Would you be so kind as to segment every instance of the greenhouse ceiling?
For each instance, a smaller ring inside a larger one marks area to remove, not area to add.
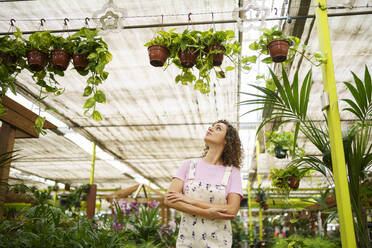
[[[255,80],[258,73],[267,73],[267,69],[262,66],[247,74],[242,73],[237,70],[230,72],[225,79],[212,79],[211,93],[204,95],[187,86],[175,83],[176,69],[171,66],[165,71],[161,68],[152,67],[149,63],[147,50],[144,44],[155,36],[156,31],[175,27],[180,32],[187,28],[198,30],[207,30],[213,27],[218,30],[234,29],[237,39],[242,42],[242,54],[249,54],[248,45],[258,37],[257,27],[270,27],[274,25],[282,25],[286,33],[297,36],[315,52],[318,48],[318,39],[314,18],[298,19],[289,17],[314,15],[313,1],[264,1],[267,11],[267,19],[264,23],[260,21],[247,22],[241,30],[236,23],[234,11],[247,5],[248,1],[226,0],[180,1],[182,0],[145,1],[114,1],[125,18],[120,29],[101,31],[101,36],[108,44],[113,60],[108,65],[109,78],[102,86],[108,102],[97,106],[104,120],[97,122],[84,115],[84,99],[81,95],[85,86],[85,79],[69,68],[60,82],[65,91],[63,95],[56,97],[51,95],[43,100],[42,107],[54,107],[58,113],[48,112],[47,119],[59,127],[36,139],[16,139],[15,146],[22,158],[12,163],[10,183],[22,182],[43,187],[54,181],[76,185],[90,182],[92,142],[97,144],[97,155],[94,181],[100,189],[126,188],[139,182],[148,183],[157,188],[167,188],[179,165],[186,159],[200,157],[204,146],[203,139],[207,128],[216,120],[225,119],[239,127],[245,151],[245,159],[242,170],[244,184],[248,178],[257,182],[257,174],[261,174],[264,187],[270,186],[269,167],[284,167],[288,161],[276,159],[264,153],[264,142],[261,138],[261,155],[257,163],[255,155],[255,129],[260,119],[260,114],[243,115],[249,108],[237,105],[242,98],[238,91],[250,91],[249,83],[263,83]],[[110,0],[70,0],[66,1],[0,1],[0,33],[5,34],[10,30],[9,20],[13,18],[17,27],[25,34],[40,30],[52,30],[65,36],[84,26],[95,28],[99,23],[94,18]],[[345,97],[344,81],[352,81],[351,70],[360,76],[364,71],[364,65],[371,66],[369,59],[372,53],[372,40],[371,31],[372,15],[349,15],[329,18],[338,93],[340,99]],[[18,98],[8,95],[37,112],[38,88],[31,79],[31,73],[22,72],[17,81]],[[314,117],[321,119],[320,96],[322,92],[321,68],[312,66],[314,84],[310,99],[310,110]],[[367,6],[372,4],[368,1],[328,1],[328,6],[333,6],[329,13],[353,13],[371,10]],[[310,64],[296,60],[290,66],[291,75],[298,69],[302,78],[310,68]],[[301,188],[323,187],[328,183],[316,176],[307,179]],[[301,136],[300,145],[310,154],[316,150]],[[342,123],[352,122],[351,117],[341,112]],[[293,125],[289,124],[283,128],[294,131]],[[64,18],[68,18],[67,26],[64,25]],[[226,59],[223,66],[231,65]],[[45,19],[44,24],[40,25],[40,19]],[[340,101],[340,110],[344,107]]]

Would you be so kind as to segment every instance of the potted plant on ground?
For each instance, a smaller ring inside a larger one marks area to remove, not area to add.
[[[84,104],[84,108],[86,108],[85,115],[91,110],[93,110],[89,116],[98,121],[102,120],[101,114],[96,109],[96,103],[106,103],[106,97],[102,90],[98,90],[98,86],[104,82],[107,78],[109,73],[104,71],[107,64],[112,60],[112,56],[108,49],[107,43],[100,37],[98,35],[99,30],[92,30],[84,27],[67,39],[73,43],[73,61],[75,68],[78,72],[80,74],[84,76],[90,74],[87,80],[87,85],[84,90],[83,97],[89,97]]]

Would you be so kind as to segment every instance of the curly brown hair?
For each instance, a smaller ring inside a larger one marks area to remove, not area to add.
[[[240,168],[241,162],[242,162],[243,152],[238,132],[228,121],[224,120],[219,120],[213,123],[213,125],[214,125],[218,123],[222,123],[226,125],[227,126],[227,130],[225,138],[226,142],[222,155],[223,162],[225,166],[234,166],[238,168]],[[209,149],[208,145],[206,143],[203,154],[203,158],[207,153]]]

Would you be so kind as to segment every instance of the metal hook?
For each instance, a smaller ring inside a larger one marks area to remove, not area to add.
[[[161,15],[162,19],[161,24],[163,25],[164,14],[163,16],[163,14]]]
[[[43,24],[47,21],[43,18],[41,19],[40,20],[40,25],[43,26],[45,25]]]
[[[276,7],[274,8],[275,12],[275,16],[277,16],[278,9]]]
[[[191,11],[188,15],[188,21],[190,24],[191,20],[191,13],[192,15]]]
[[[11,19],[10,21],[10,25],[13,27],[14,27],[14,23],[17,21],[15,19]]]
[[[85,20],[85,25],[89,26],[87,25],[89,25],[88,22],[89,20],[90,22],[90,18],[86,17]]]
[[[64,18],[64,25],[67,26],[68,24],[66,23],[70,21],[69,20],[68,18]]]

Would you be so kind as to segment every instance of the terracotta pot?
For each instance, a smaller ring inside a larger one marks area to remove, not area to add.
[[[27,52],[27,56],[28,64],[31,70],[34,71],[39,71],[43,70],[47,63],[47,54],[39,50],[29,50],[31,51]]]
[[[333,195],[328,196],[325,200],[325,204],[326,203],[328,207],[331,206],[337,205],[335,196]]]
[[[196,48],[190,47],[189,47],[184,51],[182,53],[181,49],[178,54],[182,67],[186,68],[190,68],[194,66],[197,58],[198,54],[199,53],[195,52]]]
[[[220,66],[222,64],[224,56],[224,54],[226,50],[224,46],[220,45],[216,44],[218,45],[212,45],[210,49],[211,51],[218,50],[222,50],[222,52],[212,54],[213,58],[213,66]]]
[[[1,52],[0,53],[0,57],[2,60],[1,64],[2,63],[6,65],[11,64],[15,64],[17,62],[17,58],[16,56],[12,56],[8,54]]]
[[[289,47],[289,42],[286,40],[273,40],[275,41],[271,41],[267,46],[269,50],[272,60],[277,63],[285,61],[287,58],[288,51]]]
[[[73,61],[74,67],[77,71],[81,71],[85,70],[85,69],[89,62],[87,58],[88,54],[80,54],[77,53],[73,54]]]
[[[299,187],[300,181],[297,177],[293,176],[289,178],[289,187],[292,189],[297,190]]]
[[[69,184],[65,184],[65,190],[68,191],[70,190],[70,185]]]
[[[281,159],[285,158],[287,155],[287,150],[282,149],[282,147],[280,146],[278,146],[274,148],[275,153],[275,157]]]
[[[169,51],[166,47],[159,45],[155,45],[148,47],[149,58],[150,60],[150,64],[155,67],[162,67],[167,59],[169,55]]]
[[[56,69],[60,71],[65,71],[67,68],[69,64],[71,56],[66,51],[62,50],[55,50],[51,52],[51,60],[52,66]]]

